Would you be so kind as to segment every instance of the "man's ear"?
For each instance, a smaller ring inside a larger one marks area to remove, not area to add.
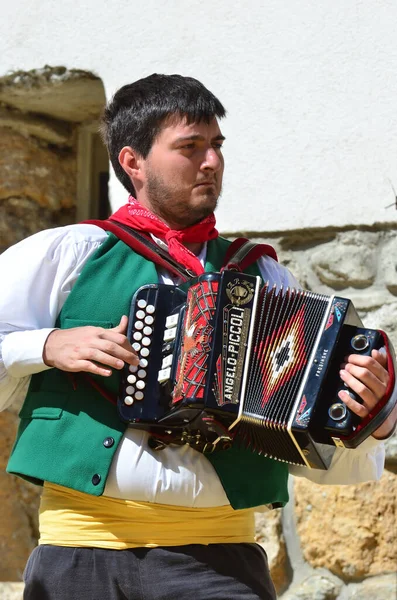
[[[131,179],[135,186],[135,181],[140,181],[142,176],[141,169],[142,157],[132,148],[128,146],[124,146],[120,151],[118,158],[120,164],[123,169]]]

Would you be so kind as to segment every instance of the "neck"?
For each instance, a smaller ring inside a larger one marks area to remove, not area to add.
[[[201,243],[186,243],[185,246],[193,253],[197,256],[198,255],[199,255],[203,247],[203,244]]]

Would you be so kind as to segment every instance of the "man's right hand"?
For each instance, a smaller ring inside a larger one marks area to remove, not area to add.
[[[63,371],[76,372],[86,372],[104,376],[110,376],[113,369],[121,370],[125,363],[137,365],[139,359],[126,336],[128,319],[124,314],[121,319],[119,325],[111,329],[92,326],[85,326],[68,329],[57,329],[51,332],[46,341],[43,352],[44,363],[48,366],[57,368]]]

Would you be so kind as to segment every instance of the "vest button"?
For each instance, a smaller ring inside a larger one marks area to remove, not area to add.
[[[104,447],[109,448],[110,448],[114,445],[115,441],[113,437],[108,437],[104,439],[103,443]]]
[[[94,474],[92,478],[92,484],[95,485],[95,486],[99,484],[101,480],[101,476],[98,474]]]

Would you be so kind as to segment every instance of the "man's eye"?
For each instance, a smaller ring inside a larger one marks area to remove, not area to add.
[[[222,149],[223,147],[223,143],[221,142],[216,142],[218,143],[213,143],[213,147],[216,149]]]
[[[195,147],[194,143],[188,143],[190,144],[186,144],[182,146],[182,149],[193,149]]]

